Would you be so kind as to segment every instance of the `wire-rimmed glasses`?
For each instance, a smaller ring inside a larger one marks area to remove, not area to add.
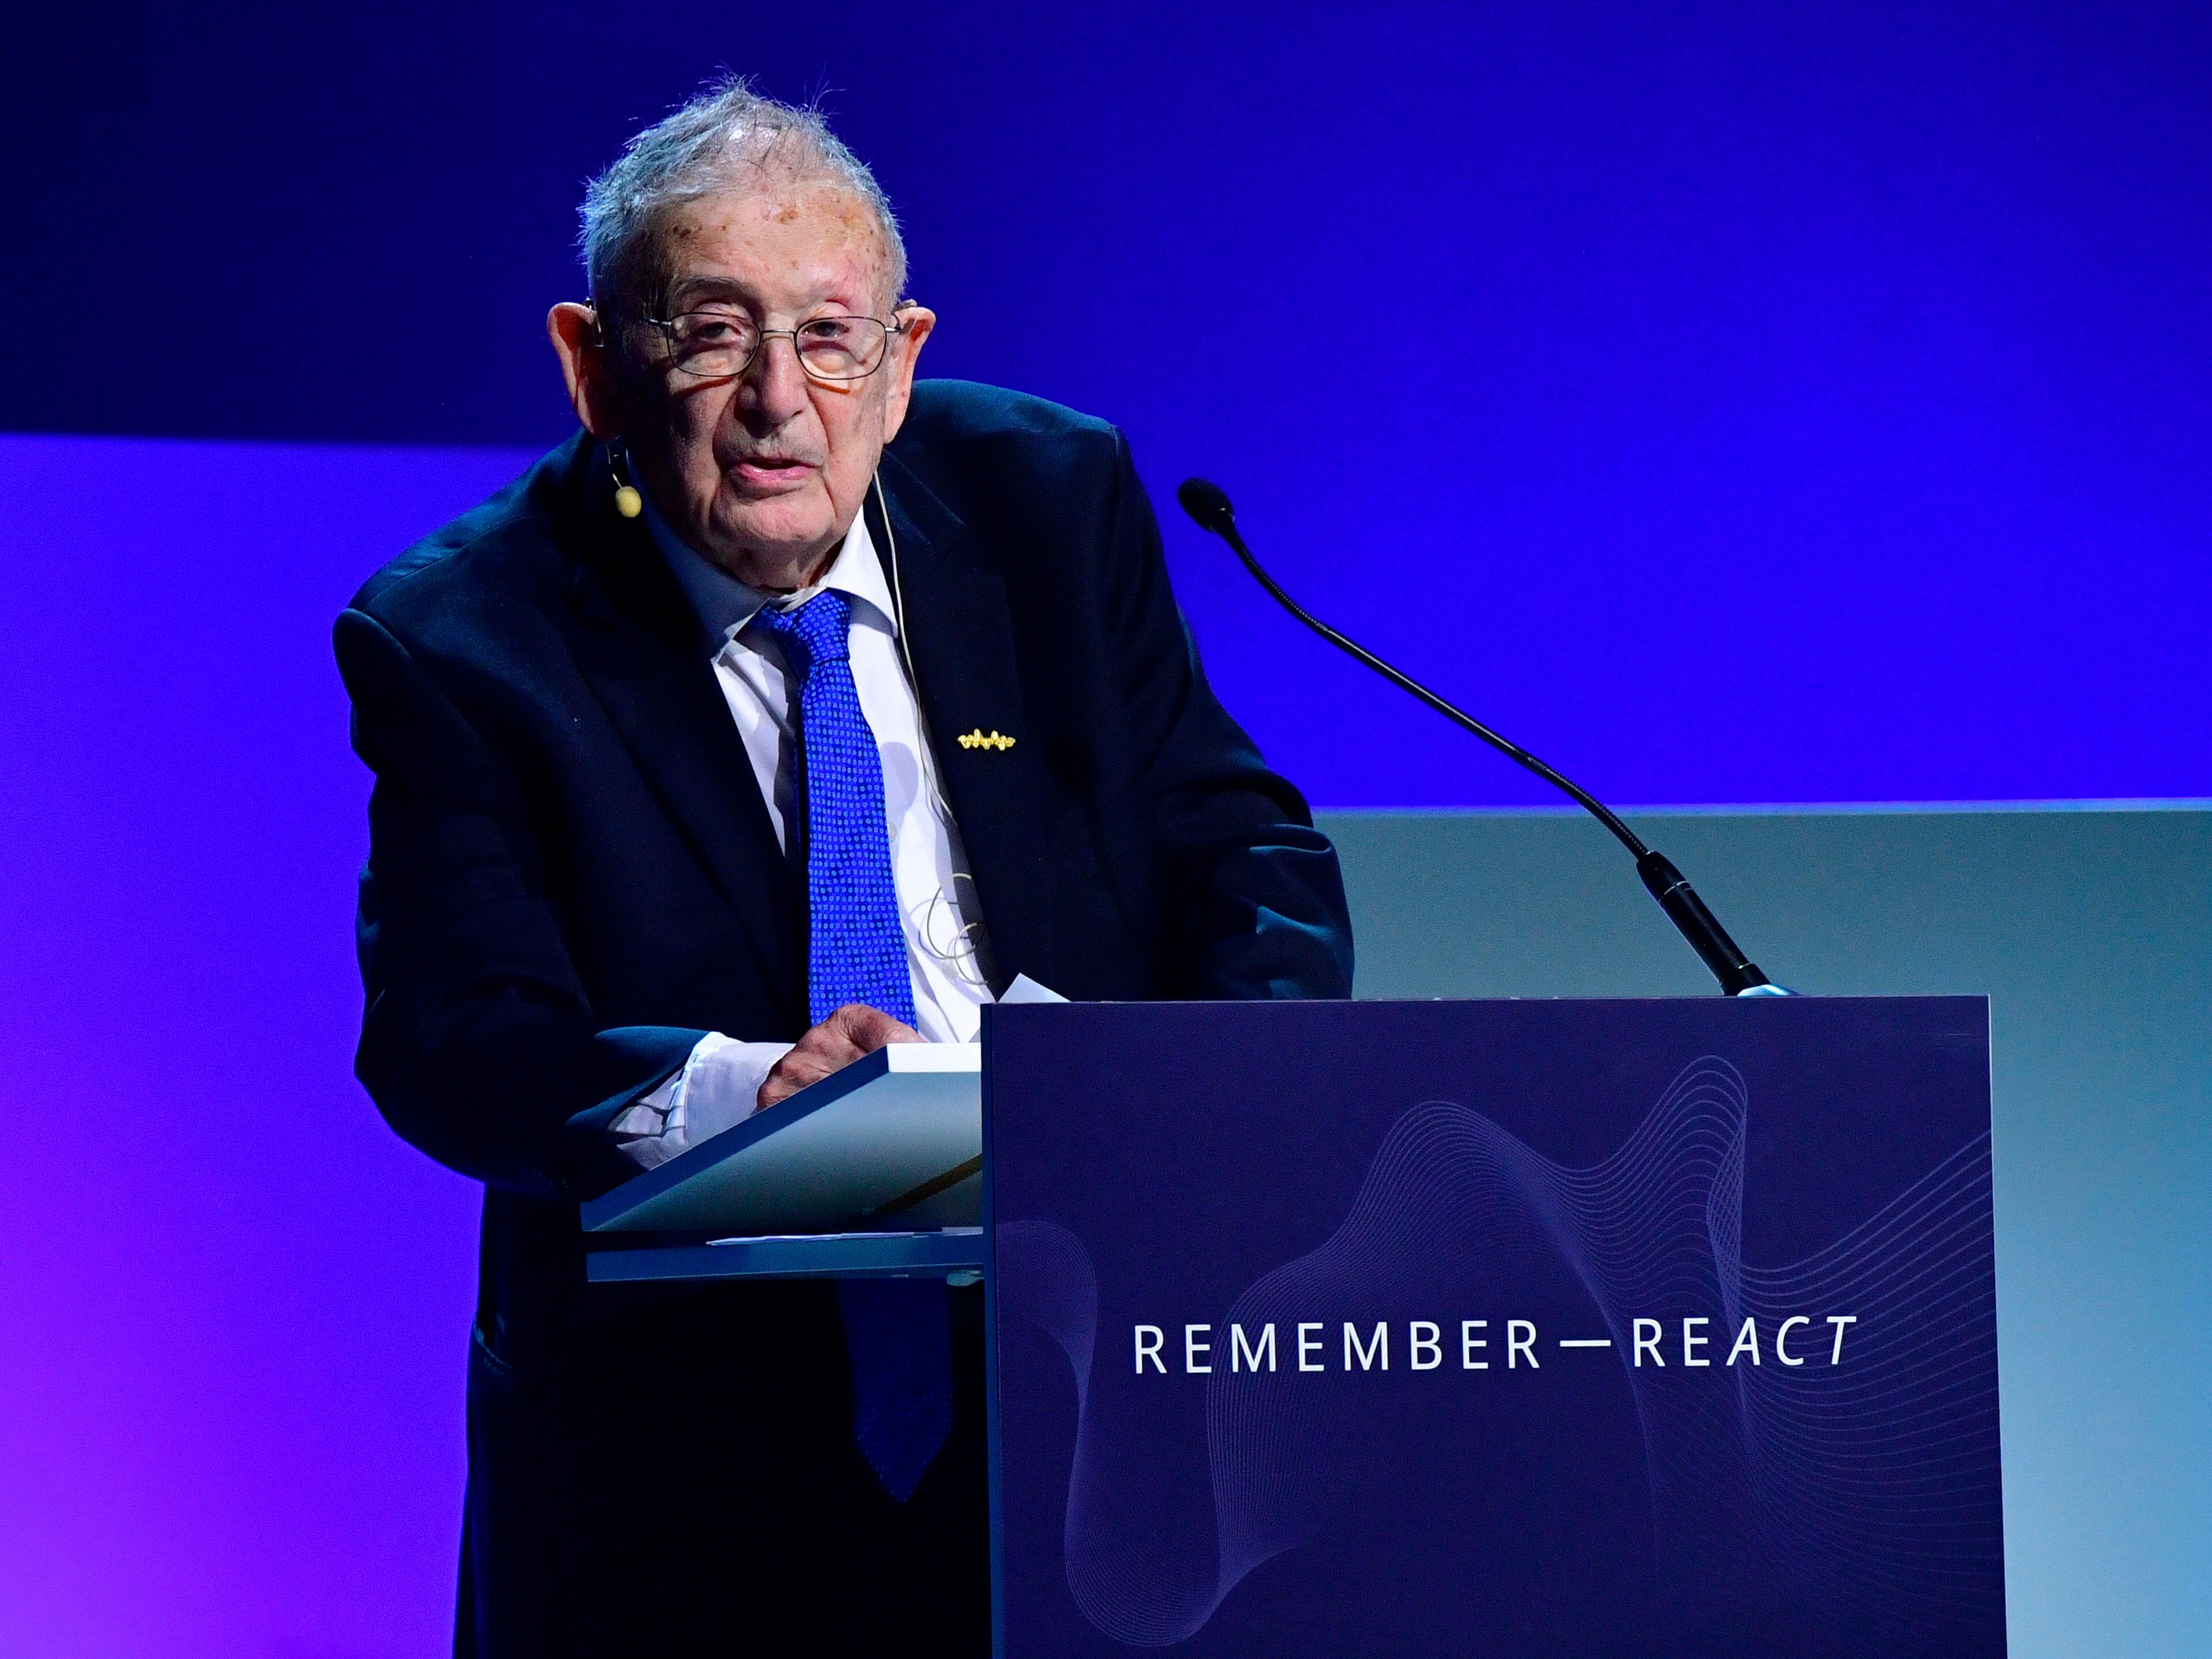
[[[890,337],[905,331],[906,324],[860,315],[834,314],[813,318],[790,330],[764,329],[747,313],[725,305],[686,311],[672,318],[641,317],[663,337],[670,368],[697,378],[730,378],[744,374],[756,361],[769,339],[778,337],[790,338],[802,370],[811,379],[833,384],[865,379],[879,370],[887,357]]]

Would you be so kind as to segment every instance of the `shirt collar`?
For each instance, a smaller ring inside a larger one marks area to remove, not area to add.
[[[658,511],[649,495],[643,496],[643,516],[654,542],[697,614],[715,654],[767,605],[793,607],[831,587],[856,601],[855,621],[872,618],[895,638],[897,633],[896,611],[863,514],[857,514],[830,566],[816,583],[792,595],[781,594],[745,584],[691,548]]]

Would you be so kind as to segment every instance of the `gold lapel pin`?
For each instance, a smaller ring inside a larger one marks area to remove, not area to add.
[[[956,739],[963,749],[986,749],[1003,751],[1013,746],[1016,738],[999,732],[995,728],[987,734],[979,728],[962,735]]]

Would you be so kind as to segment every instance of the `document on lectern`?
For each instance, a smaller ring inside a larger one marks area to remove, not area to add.
[[[976,1224],[980,1213],[981,1050],[979,1044],[890,1043],[581,1206],[586,1231],[759,1236],[822,1233],[870,1227],[927,1228]]]

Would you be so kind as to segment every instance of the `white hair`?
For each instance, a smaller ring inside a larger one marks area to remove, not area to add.
[[[658,287],[667,276],[660,263],[659,231],[667,210],[730,186],[738,167],[775,168],[788,178],[827,179],[851,191],[870,206],[886,246],[891,302],[903,297],[908,269],[904,245],[890,201],[869,168],[830,131],[818,109],[789,105],[757,94],[744,77],[731,76],[712,83],[669,115],[632,137],[616,162],[588,184],[580,210],[580,247],[595,305],[621,310],[659,306]]]

